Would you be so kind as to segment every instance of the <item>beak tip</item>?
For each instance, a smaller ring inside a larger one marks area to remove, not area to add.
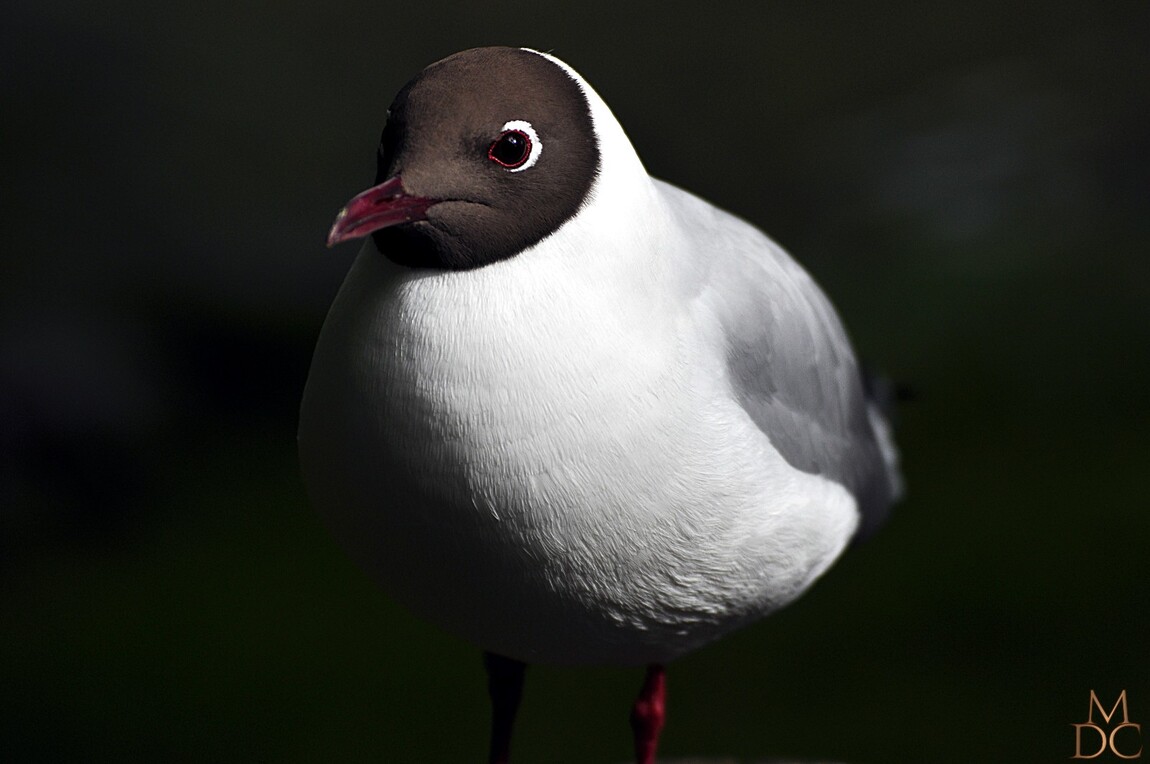
[[[346,236],[341,225],[348,214],[348,209],[345,205],[338,213],[328,234],[326,241],[327,248],[331,248],[345,240]]]

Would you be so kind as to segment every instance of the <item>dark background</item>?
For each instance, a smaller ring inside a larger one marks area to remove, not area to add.
[[[464,47],[502,43],[549,49],[576,67],[611,104],[650,170],[756,222],[799,257],[836,301],[862,354],[917,390],[899,430],[910,494],[879,536],[847,556],[797,605],[671,667],[667,755],[828,757],[851,762],[1066,761],[1075,751],[1071,723],[1085,721],[1090,689],[1108,705],[1127,689],[1131,719],[1150,733],[1150,515],[1147,498],[1150,359],[1149,9],[1144,2],[637,3],[263,2],[19,2],[7,4],[0,27],[3,253],[0,263],[0,754],[5,760],[480,761],[488,714],[477,651],[403,613],[349,564],[306,506],[293,445],[297,404],[319,324],[356,248],[323,249],[324,234],[341,203],[372,181],[374,148],[391,95],[422,66]],[[532,668],[516,743],[521,762],[613,762],[629,756],[627,714],[641,671]]]

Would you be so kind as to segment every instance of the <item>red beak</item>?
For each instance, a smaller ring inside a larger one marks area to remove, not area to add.
[[[439,200],[408,195],[403,186],[401,177],[397,175],[353,197],[339,212],[328,236],[327,246],[331,247],[341,242],[366,236],[372,232],[389,226],[427,219],[426,211]]]

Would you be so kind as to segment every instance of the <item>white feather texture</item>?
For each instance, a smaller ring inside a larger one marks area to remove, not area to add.
[[[751,226],[647,175],[615,118],[594,91],[572,72],[588,97],[600,146],[601,170],[587,204],[554,234],[514,257],[468,271],[409,270],[389,263],[368,240],[347,277],[320,336],[301,411],[300,451],[309,493],[340,541],[386,589],[414,611],[486,649],[528,662],[638,664],[669,661],[793,600],[838,557],[859,524],[855,500],[841,484],[789,466],[733,395],[721,295],[709,288],[717,272],[781,251]],[[811,289],[797,267],[775,275]],[[735,249],[730,256],[700,257],[700,246]]]

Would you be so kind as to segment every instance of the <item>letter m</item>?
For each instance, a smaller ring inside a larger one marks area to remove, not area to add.
[[[1106,711],[1093,690],[1090,690],[1090,706],[1088,712],[1088,723],[1093,724],[1093,711],[1097,708],[1105,723],[1109,724],[1119,706],[1122,708],[1122,720],[1123,724],[1128,723],[1128,711],[1126,694],[1126,690],[1123,690],[1109,712]]]

